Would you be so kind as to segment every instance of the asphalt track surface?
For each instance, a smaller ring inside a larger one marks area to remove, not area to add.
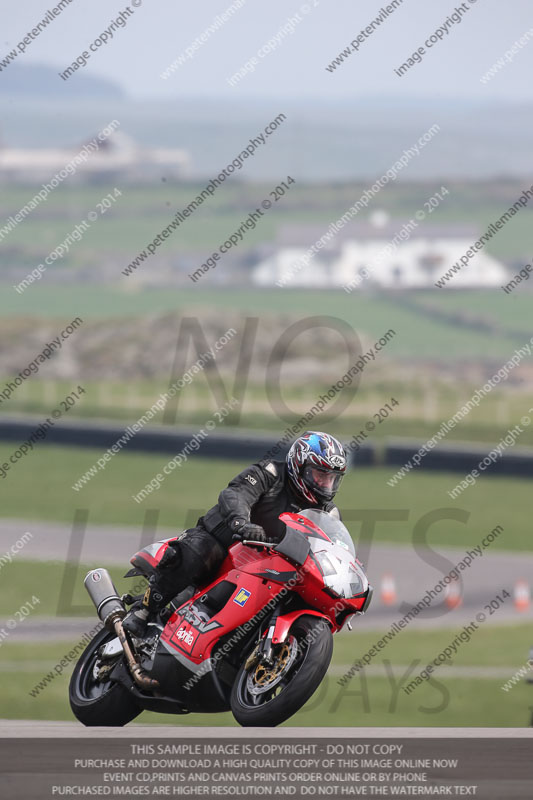
[[[412,605],[419,602],[427,590],[433,589],[448,571],[465,557],[466,550],[438,548],[438,553],[427,549],[416,552],[412,547],[380,543],[359,554],[365,564],[368,576],[375,589],[373,600],[368,613],[354,621],[354,630],[382,630],[401,618]],[[168,529],[157,533],[124,527],[88,525],[86,529],[73,530],[71,525],[2,520],[0,524],[0,559],[27,530],[33,537],[13,557],[13,561],[35,560],[77,563],[96,566],[123,565],[125,572],[129,565],[129,558],[142,546],[156,539],[176,535]],[[517,611],[511,598],[493,613],[483,607],[505,588],[513,595],[518,580],[533,575],[533,554],[496,551],[488,548],[461,574],[463,581],[461,606],[451,609],[445,604],[443,591],[439,592],[428,610],[421,613],[408,625],[412,629],[443,627],[458,628],[474,620],[478,612],[486,612],[485,624],[512,624],[533,621],[533,610]],[[96,616],[92,617],[89,598],[85,617],[28,618],[10,634],[10,641],[69,640],[90,630],[96,622]],[[381,581],[386,573],[394,577],[397,600],[389,606],[381,599]],[[83,582],[84,570],[80,568],[79,581]],[[10,564],[1,562],[3,569],[8,569]],[[0,629],[7,621],[0,619]]]
[[[150,740],[158,738],[186,739],[201,738],[275,739],[294,738],[300,740],[308,738],[338,738],[347,737],[360,739],[379,738],[395,740],[399,738],[533,738],[533,728],[443,728],[401,727],[387,728],[355,727],[295,728],[287,727],[269,728],[187,727],[181,728],[170,725],[162,726],[151,726],[131,724],[124,728],[110,728],[104,727],[86,728],[78,723],[23,720],[0,720],[0,738],[44,738],[63,737],[83,739],[121,738],[125,739],[140,738]]]

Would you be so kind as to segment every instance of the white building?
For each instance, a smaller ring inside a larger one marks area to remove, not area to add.
[[[190,157],[187,151],[177,148],[149,148],[141,146],[121,131],[115,131],[102,141],[90,144],[93,139],[71,148],[0,148],[0,179],[19,182],[47,181],[56,173],[60,172],[75,159],[75,169],[77,180],[95,177],[124,175],[131,179],[153,179],[162,175],[169,177],[182,177],[190,165]],[[76,159],[86,149],[86,157]]]
[[[310,256],[309,248],[324,236],[326,229],[315,226],[284,226],[272,251],[256,265],[252,277],[254,283],[261,286],[328,287],[347,287],[363,289],[375,286],[390,289],[434,287],[435,283],[455,264],[460,260],[478,239],[480,233],[470,225],[446,225],[414,224],[389,221],[384,215],[376,216],[375,222],[356,222],[349,224],[333,235],[317,253]],[[484,249],[476,253],[453,277],[449,286],[458,288],[499,286],[507,280],[507,271],[504,265],[488,254]]]

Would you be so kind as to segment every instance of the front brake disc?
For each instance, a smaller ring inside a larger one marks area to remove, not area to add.
[[[261,663],[257,664],[254,671],[247,676],[246,689],[252,695],[261,695],[275,687],[289,671],[293,664],[299,652],[298,644],[295,638],[291,636],[288,641],[280,645],[275,657],[275,661],[273,665],[265,665]]]

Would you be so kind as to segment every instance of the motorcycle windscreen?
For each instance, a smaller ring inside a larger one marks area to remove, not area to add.
[[[340,519],[333,517],[330,513],[317,509],[306,509],[296,514],[288,513],[281,514],[279,519],[286,523],[287,528],[299,531],[308,537],[310,541],[317,539],[322,540],[328,540],[334,544],[342,547],[350,553],[355,558],[356,553],[354,544],[349,532]]]
[[[300,565],[304,564],[310,551],[310,545],[306,536],[302,533],[287,526],[285,535],[281,541],[274,548],[279,554],[285,556],[293,562]]]

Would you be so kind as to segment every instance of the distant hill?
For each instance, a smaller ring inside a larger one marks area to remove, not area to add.
[[[96,77],[79,70],[67,81],[63,81],[59,76],[59,72],[48,66],[36,64],[27,65],[19,64],[14,64],[2,72],[0,83],[0,96],[4,97],[8,96],[20,98],[44,98],[60,100],[66,98],[121,99],[125,97],[125,93],[119,85],[108,79]]]

